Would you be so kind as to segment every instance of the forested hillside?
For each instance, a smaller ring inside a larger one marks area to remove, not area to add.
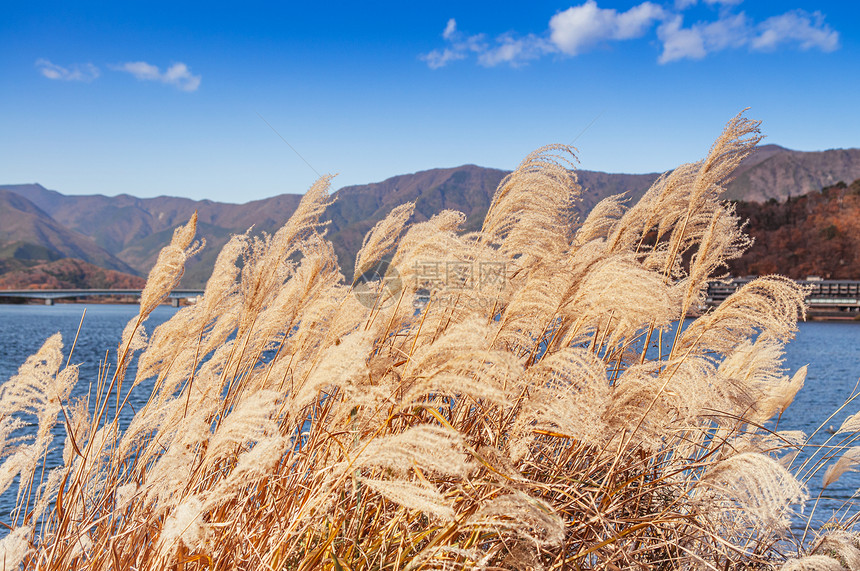
[[[779,273],[797,279],[802,279],[813,275],[831,279],[860,279],[860,178],[849,185],[838,183],[821,191],[790,198],[783,203],[772,199],[764,203],[752,202],[737,202],[737,211],[743,220],[749,220],[748,231],[755,243],[744,256],[732,262],[730,268],[733,275],[737,276]]]
[[[103,289],[141,289],[145,283],[144,278],[112,270],[108,270],[75,258],[66,258],[50,262],[41,263],[31,266],[22,266],[6,271],[9,262],[0,261],[0,289],[84,289],[88,288]]]

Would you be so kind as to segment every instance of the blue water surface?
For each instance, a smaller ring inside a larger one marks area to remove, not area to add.
[[[108,380],[115,369],[117,348],[124,328],[130,319],[137,317],[138,305],[98,304],[14,305],[0,304],[0,385],[19,372],[18,368],[45,343],[48,337],[59,332],[63,340],[63,362],[79,365],[78,382],[70,396],[70,401],[87,394],[91,388],[94,394],[100,369],[106,361],[110,364]],[[127,423],[133,415],[148,399],[152,389],[151,380],[135,387],[121,416]],[[62,465],[62,449],[67,434],[61,420],[53,429],[54,438],[46,460],[46,469]],[[0,521],[9,522],[9,512],[14,508],[18,487],[17,478],[8,490],[0,496]],[[178,310],[168,306],[161,306],[155,309],[144,324],[147,333],[171,317]],[[128,369],[127,378],[134,379],[135,371],[133,366]],[[112,408],[106,411],[106,418],[113,418],[114,399]],[[0,529],[0,538],[6,534],[6,529]],[[93,400],[90,409],[96,406]],[[75,340],[80,325],[80,333]],[[18,434],[28,429],[24,427]]]
[[[53,306],[27,305],[0,305],[0,384],[14,375],[28,356],[36,352],[49,336],[59,331],[63,337],[67,358],[85,308],[87,312],[70,362],[80,365],[79,382],[71,397],[85,394],[95,383],[107,349],[109,362],[115,367],[117,345],[126,323],[137,314],[136,305],[106,305],[58,304]],[[768,427],[783,430],[801,430],[811,435],[830,414],[841,406],[851,395],[860,378],[860,322],[809,322],[799,324],[798,336],[786,347],[785,366],[790,374],[804,365],[809,365],[806,383],[792,405],[779,420],[779,425],[772,421]],[[825,490],[815,509],[814,521],[817,528],[833,516],[842,517],[844,502],[852,497],[860,486],[860,474],[851,471]],[[813,437],[813,444],[823,444],[831,435],[826,428],[838,428],[847,417],[860,411],[860,397],[833,418]],[[123,415],[128,416],[147,401],[152,387],[144,383],[136,388]],[[56,428],[53,449],[48,458],[48,468],[60,465],[65,430],[60,422]],[[144,325],[150,334],[156,326],[170,318],[177,310],[171,307],[158,307]],[[17,483],[0,497],[0,521],[9,521],[8,515],[14,506]],[[807,481],[812,499],[805,508],[805,515],[809,515],[819,493],[824,470],[820,470]],[[795,529],[802,533],[803,527],[798,518]],[[128,374],[130,379],[134,376],[133,368]],[[7,533],[0,528],[0,538]]]

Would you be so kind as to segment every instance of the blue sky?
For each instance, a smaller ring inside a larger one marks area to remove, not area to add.
[[[529,151],[545,144],[575,142],[582,169],[622,172],[659,172],[702,157],[725,123],[746,106],[750,117],[762,120],[766,141],[801,150],[860,147],[860,26],[860,9],[852,2],[787,0],[779,2],[675,0],[665,2],[557,1],[526,2],[330,3],[317,7],[307,2],[213,4],[142,2],[6,2],[0,20],[0,184],[34,182],[70,194],[168,195],[236,202],[305,191],[320,173],[339,173],[333,187],[379,181],[397,174],[470,163],[512,170]]]

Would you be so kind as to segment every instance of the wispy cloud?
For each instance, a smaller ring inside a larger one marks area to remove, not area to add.
[[[683,17],[678,15],[661,25],[658,29],[658,36],[663,45],[663,51],[658,60],[661,64],[685,58],[692,59],[703,59],[707,53],[704,43],[704,39],[700,30],[695,28],[682,28]]]
[[[502,64],[508,64],[514,67],[521,65],[530,60],[536,59],[547,53],[553,51],[553,47],[546,39],[533,35],[518,38],[511,34],[506,34],[498,37],[492,45],[478,55],[479,64],[490,67]]]
[[[708,54],[731,48],[747,48],[757,51],[774,51],[781,46],[794,46],[802,50],[817,49],[826,52],[831,52],[839,48],[839,34],[825,23],[823,15],[818,12],[810,14],[801,10],[795,10],[766,20],[755,26],[743,13],[725,15],[710,23],[697,23],[688,28],[682,28],[682,16],[677,16],[659,26],[657,33],[664,50],[657,61],[664,63],[684,59],[701,59]]]
[[[39,72],[42,76],[53,80],[90,82],[99,77],[100,73],[99,69],[91,63],[79,64],[74,64],[68,67],[59,66],[46,59],[38,59],[35,64]]]
[[[545,33],[522,35],[507,33],[489,41],[484,34],[463,34],[453,18],[449,20],[442,34],[445,46],[420,56],[432,70],[441,68],[455,61],[474,57],[481,66],[505,65],[518,66],[548,54],[577,56],[601,45],[644,37],[656,28],[656,37],[663,49],[656,60],[662,64],[687,59],[697,60],[713,53],[729,49],[747,49],[751,51],[771,51],[785,47],[829,52],[839,48],[839,34],[826,23],[824,15],[797,10],[774,16],[759,23],[754,22],[743,12],[734,11],[741,0],[702,0],[705,4],[716,6],[715,19],[697,22],[685,28],[683,11],[698,3],[698,0],[675,0],[672,8],[646,1],[622,12],[608,8],[600,8],[595,0],[587,0],[581,4],[566,9],[551,16]]]
[[[125,72],[129,73],[141,81],[156,81],[167,84],[173,85],[183,91],[191,92],[197,90],[201,82],[201,76],[192,74],[187,65],[181,62],[174,63],[163,72],[156,66],[143,61],[128,62],[117,65],[110,66],[112,70]]]
[[[830,52],[839,48],[839,34],[831,29],[824,21],[824,17],[819,11],[810,14],[800,10],[795,10],[766,20],[759,26],[758,35],[752,40],[751,45],[754,49],[763,50],[774,50],[782,44],[794,42],[803,50],[815,49]]]
[[[471,53],[480,54],[485,53],[488,49],[482,34],[467,36],[458,31],[455,18],[450,18],[447,23],[442,35],[447,44],[446,48],[434,50],[419,57],[432,69],[438,69],[453,61],[464,59]]]
[[[107,66],[111,70],[129,73],[141,81],[156,81],[174,86],[181,90],[190,92],[198,89],[201,82],[201,75],[193,75],[187,64],[180,62],[174,63],[163,72],[156,66],[143,61],[139,61]],[[98,78],[101,74],[100,69],[91,63],[75,64],[65,67],[55,64],[45,58],[39,58],[35,63],[37,70],[42,76],[53,80],[90,82]]]
[[[618,12],[613,9],[600,9],[594,0],[588,0],[584,4],[569,8],[553,16],[549,21],[550,39],[552,43],[558,50],[567,55],[577,55],[598,43],[611,40],[626,40],[643,36],[654,22],[664,17],[664,9],[647,1],[638,5],[625,12]]]
[[[754,34],[754,30],[744,13],[732,15],[727,15],[715,21],[704,23],[698,23],[688,28],[682,26],[683,17],[678,15],[660,25],[657,31],[657,35],[663,46],[663,51],[658,59],[659,63],[666,63],[683,59],[702,59],[708,54],[730,48],[740,48],[749,43]]]

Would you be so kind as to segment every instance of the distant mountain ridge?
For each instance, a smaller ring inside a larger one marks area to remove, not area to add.
[[[0,260],[13,260],[18,266],[72,257],[106,268],[143,276],[151,268],[161,247],[169,242],[173,229],[187,221],[195,209],[198,213],[198,234],[207,241],[207,248],[189,263],[182,285],[190,288],[204,285],[218,252],[232,234],[245,232],[252,227],[254,233],[275,231],[291,216],[302,196],[287,193],[241,205],[163,196],[143,199],[124,194],[113,197],[100,195],[70,196],[33,184],[0,186]],[[414,220],[422,221],[443,209],[457,209],[467,214],[466,229],[479,229],[496,188],[509,171],[466,165],[396,176],[377,183],[344,187],[336,192],[336,201],[327,209],[328,233],[345,274],[351,273],[355,255],[366,232],[395,206],[411,200],[416,203]],[[770,199],[780,201],[842,181],[850,182],[860,177],[860,149],[802,152],[764,144],[736,170],[735,179],[729,184],[725,198],[764,201]],[[581,170],[576,172],[583,191],[579,212],[586,213],[604,197],[624,192],[635,203],[660,174],[617,174]]]
[[[763,145],[736,169],[733,182],[728,186],[725,197],[729,199],[763,202],[772,198],[781,202],[792,196],[798,196],[833,185],[841,181],[848,184],[860,177],[860,149],[836,149],[812,152],[795,151],[775,145]]]
[[[131,273],[135,271],[131,266],[97,244],[93,237],[66,227],[23,196],[13,191],[0,188],[0,259],[9,258],[20,260],[56,259],[63,258],[80,258],[104,268]]]

